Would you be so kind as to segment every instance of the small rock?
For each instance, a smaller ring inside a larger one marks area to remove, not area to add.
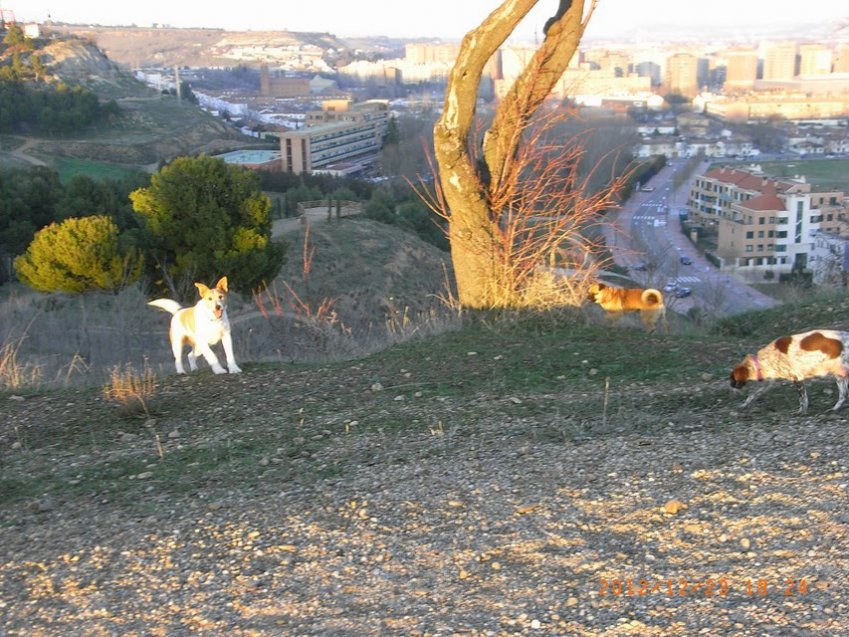
[[[569,597],[566,601],[566,606],[569,607],[577,605],[579,600],[575,597]]]
[[[672,499],[663,505],[662,509],[665,514],[672,515],[676,515],[679,511],[689,508],[686,504],[676,499]]]
[[[180,434],[178,430],[171,430],[173,431],[169,432],[168,437],[170,439],[175,439],[180,437]]]
[[[747,538],[742,538],[740,541],[740,545],[742,549],[747,550],[751,547],[751,541]]]
[[[31,505],[32,510],[37,513],[42,513],[49,512],[53,510],[55,505],[52,500],[48,497],[44,497]]]
[[[405,396],[403,395],[396,395],[393,400],[397,402],[400,402],[405,400]]]
[[[153,476],[153,472],[147,471],[148,472],[144,472],[137,474],[136,479],[141,480],[149,479]]]
[[[509,398],[509,401],[515,404],[522,404],[523,401],[519,398],[514,396]]]
[[[383,391],[384,387],[383,386],[380,382],[376,382],[371,385],[371,391],[374,392],[378,392]]]
[[[18,440],[11,445],[12,450],[20,450],[22,447],[21,443]]]
[[[22,396],[16,395],[11,395],[10,397],[9,395],[9,400],[17,401],[21,402],[25,400],[26,399]]]
[[[132,442],[136,440],[137,439],[137,435],[136,434],[128,433],[122,433],[120,437],[120,441],[123,442]]]
[[[144,422],[144,426],[147,427],[152,427],[156,426],[157,422],[158,421],[154,418],[149,418]]]

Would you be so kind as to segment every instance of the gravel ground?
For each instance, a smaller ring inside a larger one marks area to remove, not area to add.
[[[552,436],[577,394],[510,397],[483,395],[464,401],[447,397],[400,400],[384,391],[384,396],[362,398],[362,410],[373,417],[408,418],[413,425],[403,433],[377,429],[353,433],[360,423],[333,415],[304,423],[293,443],[312,450],[293,455],[291,448],[270,450],[258,460],[259,479],[240,484],[238,480],[183,492],[162,486],[155,467],[128,477],[143,486],[133,504],[95,495],[37,498],[0,508],[0,635],[340,635],[849,635],[846,577],[849,572],[846,420],[833,414],[796,417],[773,411],[758,424],[728,408],[723,413],[710,407],[657,416],[660,424],[641,434],[618,432],[589,436]],[[8,401],[16,429],[29,418],[73,409],[82,416],[99,410],[96,399],[59,396]],[[186,431],[209,437],[219,413],[211,411],[180,423],[183,438],[168,439],[173,422],[159,423],[166,451],[190,443]],[[16,452],[31,463],[85,464],[75,451],[10,449],[6,438],[4,468]],[[264,405],[266,419],[296,401],[297,378],[291,376],[278,402]],[[238,378],[209,380],[264,387],[274,375],[250,372]],[[118,432],[114,448],[128,454],[144,437]],[[691,391],[692,384],[663,387],[666,394]],[[473,412],[473,422],[453,427],[452,415],[458,422]],[[532,415],[520,411],[534,402]]]

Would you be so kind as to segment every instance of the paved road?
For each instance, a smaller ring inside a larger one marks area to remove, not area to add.
[[[720,273],[681,232],[679,212],[686,205],[689,189],[689,178],[678,189],[673,189],[675,175],[685,168],[684,160],[672,160],[648,185],[654,189],[650,192],[636,192],[612,219],[607,231],[607,240],[617,264],[629,267],[631,277],[645,286],[663,289],[668,284],[691,288],[692,296],[677,299],[673,292],[667,292],[668,306],[673,311],[685,313],[695,305],[703,308],[711,314],[728,315],[755,309],[763,309],[777,304],[776,300],[756,290],[731,275]],[[692,263],[688,265],[681,264],[681,257],[688,257]],[[641,264],[648,266],[642,271],[634,269]],[[707,164],[702,164],[695,171],[702,171]]]

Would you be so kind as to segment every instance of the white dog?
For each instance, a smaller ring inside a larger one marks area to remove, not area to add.
[[[177,374],[185,374],[182,362],[183,345],[188,344],[192,348],[188,355],[190,370],[194,372],[197,368],[196,360],[198,353],[202,354],[216,374],[241,372],[234,359],[230,324],[226,310],[226,302],[228,290],[226,277],[222,277],[212,290],[202,283],[195,283],[202,298],[192,307],[184,308],[178,303],[170,299],[158,299],[148,303],[173,314],[170,326],[169,336],[175,361]],[[225,352],[228,370],[224,369],[210,346],[221,341]]]

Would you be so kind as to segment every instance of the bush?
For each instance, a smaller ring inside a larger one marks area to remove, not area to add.
[[[137,279],[141,273],[142,257],[133,250],[123,251],[119,245],[117,225],[107,216],[90,216],[79,218],[71,218],[59,223],[53,223],[38,231],[24,254],[15,259],[14,266],[17,275],[24,283],[37,290],[48,292],[56,291],[78,293],[93,290],[113,291]]]
[[[219,159],[201,156],[194,158],[184,157],[176,159],[152,177],[150,186],[133,191],[130,195],[134,210],[144,217],[147,228],[156,238],[150,249],[153,260],[161,268],[154,279],[163,278],[178,297],[193,296],[193,281],[213,281],[226,274],[230,280],[232,289],[247,294],[275,277],[285,258],[285,244],[271,240],[270,200],[259,188],[259,178],[249,170],[227,164]]]

